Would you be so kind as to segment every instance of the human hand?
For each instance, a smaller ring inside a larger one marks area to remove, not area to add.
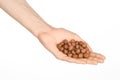
[[[94,64],[103,63],[105,58],[103,55],[97,53],[92,51],[93,50],[89,47],[88,43],[87,45],[89,48],[91,52],[90,57],[87,59],[76,59],[69,57],[61,52],[60,52],[56,46],[58,43],[65,39],[69,40],[74,39],[78,41],[81,41],[86,42],[82,39],[76,34],[65,29],[61,28],[53,28],[53,29],[47,32],[40,33],[38,36],[39,41],[43,44],[43,46],[47,49],[58,59],[74,63],[85,64]]]
[[[55,55],[56,58],[67,61],[76,63],[80,63],[97,64],[99,62],[103,62],[104,60],[104,56],[100,55],[102,54],[97,54],[95,53],[90,49],[92,53],[91,54],[90,58],[88,59],[74,59],[67,56],[61,52],[57,49],[56,44],[60,42],[64,39],[70,40],[73,39],[80,41],[83,41],[79,36],[74,33],[71,32],[67,30],[59,28],[52,28],[51,30],[51,27],[30,7],[26,1],[27,0],[0,0],[0,5],[1,3],[0,7],[11,16],[21,24],[27,29],[40,40],[41,43],[54,55]],[[25,15],[20,15],[23,14]]]

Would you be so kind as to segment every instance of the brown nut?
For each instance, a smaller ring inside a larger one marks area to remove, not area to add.
[[[79,44],[82,45],[84,43],[81,41],[79,41]]]
[[[68,46],[71,46],[73,44],[69,42],[68,41]]]
[[[68,50],[70,51],[74,49],[74,47],[73,46],[69,46]]]
[[[75,40],[73,39],[70,40],[71,43],[75,43]]]
[[[85,52],[88,54],[90,54],[90,51],[88,50]]]
[[[77,49],[76,52],[78,55],[80,53],[80,49]]]
[[[60,45],[63,46],[64,44],[64,42],[61,42]]]
[[[75,54],[75,51],[73,50],[70,52],[73,54]]]
[[[75,46],[76,45],[75,42],[70,43],[73,45],[71,46]]]
[[[79,58],[83,58],[83,54],[79,54],[78,56]]]
[[[74,55],[72,53],[68,53],[67,55],[68,57],[72,57]]]
[[[82,45],[83,48],[86,48],[87,46],[86,42],[85,44],[84,42]]]
[[[69,40],[65,39],[63,41],[65,44],[69,42],[67,41]]]
[[[80,50],[84,49],[82,48],[84,47],[80,46]]]
[[[86,49],[82,49],[81,52],[81,53],[85,53],[86,51]]]
[[[65,49],[68,49],[69,47],[66,43],[64,46]]]
[[[63,52],[64,54],[68,54],[68,50],[64,49]]]
[[[59,44],[57,44],[57,48],[60,49],[61,45]]]
[[[74,44],[79,45],[79,42],[77,41],[74,42],[76,43]]]
[[[83,54],[84,58],[88,58],[90,55],[88,53],[84,53],[86,54]]]
[[[59,50],[62,51],[65,49],[62,47],[60,47]]]
[[[73,54],[72,58],[73,57],[74,58],[78,58],[78,55],[77,54]]]
[[[80,45],[77,44],[75,47],[76,49],[80,48]]]

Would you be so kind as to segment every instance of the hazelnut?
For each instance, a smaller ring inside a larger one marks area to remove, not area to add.
[[[90,54],[90,51],[88,50],[85,52],[88,54]]]
[[[77,54],[73,54],[72,58],[73,57],[74,58],[78,58],[78,55]]]
[[[62,51],[65,49],[62,47],[60,47],[59,50]]]
[[[57,45],[58,50],[61,46],[60,44],[57,44]]]
[[[72,42],[72,46],[75,46],[76,45],[75,42]]]
[[[63,41],[65,44],[69,42],[67,41],[69,40],[65,39]]]
[[[75,43],[75,40],[73,39],[72,38],[70,42],[72,43]]]
[[[80,47],[81,51],[83,48],[81,45]]]
[[[74,47],[73,46],[69,46],[68,50],[70,50],[70,51],[74,49]]]
[[[73,50],[70,52],[73,54],[75,54],[75,51]]]
[[[69,42],[68,45],[69,46],[73,45]]]
[[[74,55],[70,53],[67,54],[68,57],[72,57]]]
[[[78,55],[80,53],[80,49],[77,49],[76,52]]]
[[[86,51],[86,49],[82,49],[81,52],[81,53],[85,53]]]
[[[64,46],[65,49],[68,49],[69,47],[66,43]]]
[[[60,45],[63,46],[64,44],[64,42],[61,42]]]
[[[64,49],[63,53],[66,54],[68,53],[68,50]]]
[[[78,56],[79,58],[83,58],[83,54],[79,54]]]
[[[80,42],[76,41],[75,44],[78,45],[79,43]]]
[[[76,47],[76,49],[80,48],[80,45],[77,44],[75,47]]]
[[[81,47],[86,48],[87,46],[87,44],[85,43],[81,45],[83,46]]]
[[[88,58],[89,56],[88,52],[87,54],[86,52],[84,55],[83,53],[84,58]]]
[[[79,41],[79,44],[82,45],[84,43],[81,41]]]

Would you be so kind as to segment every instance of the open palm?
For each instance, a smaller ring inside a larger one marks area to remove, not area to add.
[[[58,59],[70,62],[82,64],[92,64],[103,63],[105,58],[103,55],[93,52],[91,48],[89,47],[89,48],[91,51],[92,52],[89,58],[87,59],[76,59],[69,57],[61,52],[60,52],[56,46],[56,44],[57,44],[63,40],[65,39],[69,40],[74,39],[79,41],[83,41],[86,42],[82,39],[76,34],[65,29],[61,28],[55,28],[50,31],[39,34],[38,38],[45,48],[47,49]],[[86,45],[90,46],[88,44]]]

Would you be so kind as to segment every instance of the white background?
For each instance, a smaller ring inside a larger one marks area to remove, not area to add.
[[[103,64],[93,65],[86,65],[70,63],[63,61],[58,60],[39,43],[39,41],[29,32],[13,19],[9,16],[2,10],[0,8],[0,80],[110,80],[120,80],[120,28],[120,4],[119,0],[35,0],[27,0],[29,3],[45,21],[55,27],[62,27],[74,32],[81,36],[83,39],[87,41],[94,51],[99,52],[106,56],[106,60]]]

